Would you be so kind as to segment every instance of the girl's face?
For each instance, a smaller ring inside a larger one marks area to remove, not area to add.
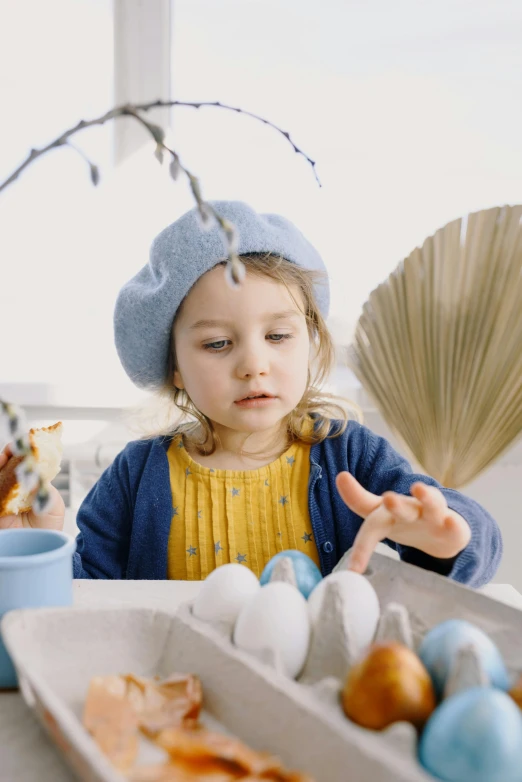
[[[218,432],[226,434],[226,430],[245,433],[277,431],[282,419],[292,411],[301,399],[306,388],[310,349],[310,343],[305,316],[300,309],[302,298],[298,288],[290,288],[292,295],[284,285],[268,278],[248,274],[240,289],[233,290],[226,282],[223,266],[218,266],[201,277],[191,290],[184,302],[175,325],[174,334],[177,368],[174,374],[174,383],[179,388],[184,388],[197,408],[213,422]]]

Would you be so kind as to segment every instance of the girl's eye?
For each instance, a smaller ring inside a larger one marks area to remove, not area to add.
[[[281,342],[285,340],[285,339],[289,339],[292,338],[292,335],[288,333],[283,333],[285,334],[272,334],[268,335],[269,342],[270,341],[277,342]]]
[[[224,339],[210,343],[203,344],[204,349],[211,352],[222,352],[231,344],[231,340]],[[271,334],[267,335],[267,340],[276,343],[280,343],[287,339],[291,339],[292,335],[288,333],[282,334]]]
[[[227,345],[231,341],[227,340],[221,340],[203,345],[203,348],[212,352],[221,352]]]

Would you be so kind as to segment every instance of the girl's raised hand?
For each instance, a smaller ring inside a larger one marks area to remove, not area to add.
[[[0,517],[0,530],[4,529],[19,528],[28,528],[62,530],[65,516],[65,506],[62,498],[57,489],[51,485],[50,490],[52,500],[50,508],[47,512],[41,515],[37,515],[31,510],[25,513]],[[0,471],[6,464],[13,454],[8,444],[0,454]]]
[[[465,519],[457,513],[448,508],[445,497],[439,489],[420,482],[412,484],[410,491],[413,496],[408,496],[389,491],[380,496],[370,493],[348,472],[340,472],[336,479],[337,490],[347,506],[364,520],[356,536],[349,560],[348,568],[362,574],[366,569],[370,558],[377,544],[386,538],[402,545],[414,547],[434,557],[445,559],[457,556],[467,545],[471,538],[471,530]]]

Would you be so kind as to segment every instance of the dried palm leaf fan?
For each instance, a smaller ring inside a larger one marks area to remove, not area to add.
[[[520,434],[522,425],[522,205],[484,210],[454,221],[439,230],[400,264],[387,280],[375,289],[364,306],[349,353],[349,362],[362,384],[375,401],[385,420],[404,442],[420,466],[447,487],[461,487],[473,479],[497,458]]]

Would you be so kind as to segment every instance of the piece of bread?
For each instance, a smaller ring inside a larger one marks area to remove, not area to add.
[[[29,433],[29,439],[32,452],[36,459],[41,477],[48,482],[52,481],[60,471],[60,467],[63,448],[61,440],[62,430],[62,423],[58,422],[52,426],[39,429],[31,429]],[[15,515],[30,511],[32,504],[31,493],[21,489],[15,470],[22,460],[23,456],[12,456],[0,472],[0,517],[14,514]]]

